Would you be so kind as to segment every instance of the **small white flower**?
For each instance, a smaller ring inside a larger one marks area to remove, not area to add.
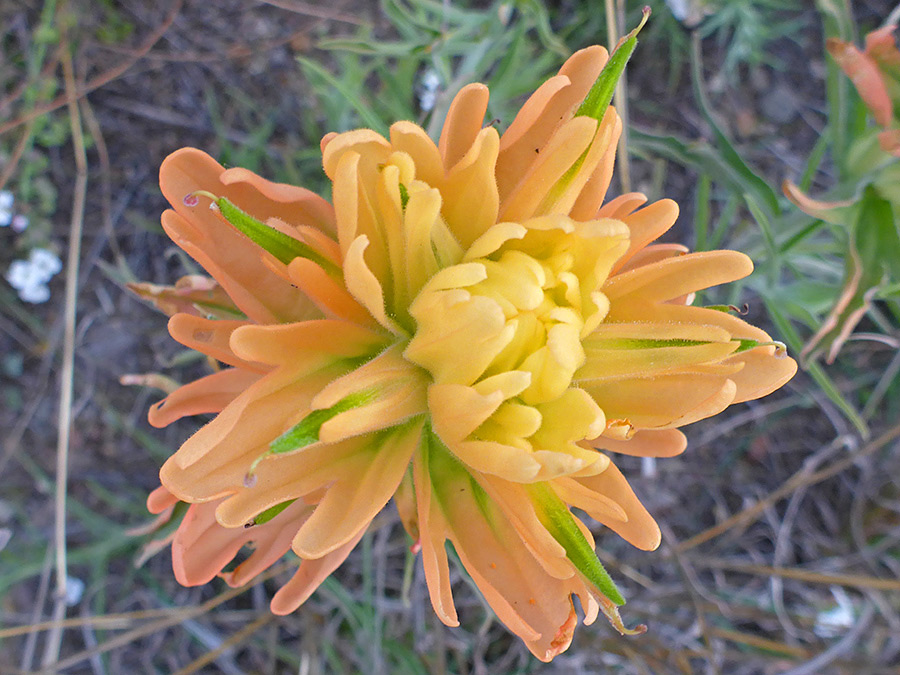
[[[85,583],[79,578],[71,576],[67,576],[66,581],[66,602],[67,606],[74,606],[78,604],[83,596],[85,588]]]
[[[426,112],[433,109],[437,99],[435,92],[429,91],[422,91],[419,96],[419,103],[421,110]]]
[[[815,634],[821,637],[833,637],[844,634],[849,627],[853,625],[855,618],[854,606],[846,592],[841,587],[832,587],[831,590],[837,604],[831,608],[818,612],[813,630]]]
[[[418,95],[420,108],[426,112],[432,110],[436,102],[437,96],[437,92],[441,83],[440,77],[435,70],[429,69],[423,75],[420,81],[418,89]]]
[[[14,260],[10,265],[6,275],[6,279],[12,286],[18,290],[31,286],[37,283],[42,283],[39,278],[35,275],[35,271],[32,265],[29,261],[21,260]]]
[[[46,282],[62,269],[62,264],[59,258],[52,252],[46,249],[40,248],[34,248],[30,254],[29,261],[32,266],[41,276],[41,282]]]
[[[0,209],[0,227],[6,227],[12,222],[13,216],[12,212],[4,209]]]
[[[0,193],[0,210],[6,211],[11,210],[14,203],[14,197],[13,193],[7,190],[2,190]]]
[[[440,78],[436,71],[431,69],[426,71],[422,78],[421,85],[424,90],[435,92],[440,85]]]
[[[18,214],[12,218],[11,224],[11,228],[16,232],[20,233],[24,231],[29,226],[29,221],[28,217],[22,214]]]
[[[49,300],[51,294],[48,286],[43,283],[38,283],[19,289],[19,296],[22,301],[34,304],[40,304]]]

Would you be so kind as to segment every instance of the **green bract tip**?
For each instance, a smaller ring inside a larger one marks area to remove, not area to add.
[[[600,74],[576,112],[575,116],[587,116],[600,121],[606,113],[612,99],[616,86],[637,43],[637,35],[646,23],[651,13],[649,5],[643,8],[643,16],[638,26],[623,38],[619,42]]]
[[[594,585],[598,591],[614,605],[625,605],[625,599],[597,557],[566,505],[547,483],[535,483],[527,486],[538,518],[550,534],[564,549],[568,558],[585,579]]]
[[[200,195],[212,200],[211,208],[219,211],[225,220],[282,263],[287,264],[300,256],[317,264],[330,275],[341,275],[339,267],[306,244],[258,220],[241,209],[225,197],[219,197],[207,191],[199,190],[186,196],[183,203],[188,206],[198,205]]]

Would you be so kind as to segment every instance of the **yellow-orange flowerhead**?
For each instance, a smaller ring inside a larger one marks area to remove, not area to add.
[[[206,269],[218,285],[189,280],[170,291],[153,291],[183,311],[170,318],[172,337],[223,365],[216,372],[175,391],[151,410],[151,423],[162,426],[184,415],[218,413],[166,462],[149,507],[159,513],[180,500],[192,504],[173,540],[174,571],[182,584],[203,584],[219,574],[232,584],[243,584],[292,549],[302,560],[294,577],[274,595],[272,611],[294,611],[346,556],[392,496],[406,528],[419,545],[433,607],[444,624],[457,625],[446,552],[447,540],[497,615],[540,660],[549,660],[569,646],[577,619],[571,595],[578,595],[588,624],[602,611],[622,630],[615,607],[625,602],[595,556],[591,530],[569,511],[575,506],[643,550],[659,545],[659,529],[610,458],[616,453],[661,457],[678,455],[687,444],[678,427],[720,412],[730,404],[764,396],[786,382],[797,369],[765,332],[726,312],[690,304],[696,291],[745,277],[753,267],[746,255],[728,250],[689,254],[680,245],[652,243],[674,223],[678,209],[670,199],[648,204],[643,194],[626,194],[604,204],[622,123],[611,107],[599,119],[576,113],[607,61],[606,49],[595,46],[578,52],[530,97],[503,135],[484,122],[489,90],[479,83],[465,87],[454,100],[437,144],[410,121],[391,125],[389,139],[367,129],[328,135],[322,141],[324,171],[333,183],[333,204],[302,188],[269,182],[241,168],[224,169],[199,149],[177,150],[161,166],[161,187],[173,207],[161,218],[167,234]],[[248,542],[254,553],[231,572],[221,571]]]

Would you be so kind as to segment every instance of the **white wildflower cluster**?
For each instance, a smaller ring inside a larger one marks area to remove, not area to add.
[[[13,208],[15,200],[13,194],[5,189],[0,192],[0,227],[5,227],[10,226],[15,232],[23,232],[27,227],[29,222],[27,217],[23,214],[16,214]]]
[[[419,104],[422,111],[427,112],[433,109],[436,102],[438,90],[440,86],[440,78],[437,72],[432,69],[428,69],[423,75],[418,88],[418,92]]]
[[[31,251],[28,260],[13,260],[6,274],[6,279],[18,292],[20,298],[25,302],[37,304],[45,302],[50,298],[50,290],[47,284],[62,268],[62,264],[59,258],[51,251],[41,248],[36,248]]]

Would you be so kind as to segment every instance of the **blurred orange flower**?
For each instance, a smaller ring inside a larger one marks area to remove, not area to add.
[[[882,150],[900,157],[900,121],[897,116],[900,105],[900,52],[897,48],[894,33],[897,25],[889,25],[867,34],[865,41],[865,50],[861,50],[852,43],[833,38],[827,40],[827,49],[853,83],[878,125],[886,129],[877,136]]]
[[[680,245],[652,243],[675,223],[678,205],[630,193],[604,203],[622,123],[612,107],[598,118],[576,113],[607,61],[606,49],[595,46],[578,52],[530,97],[503,136],[484,122],[489,90],[476,83],[456,95],[437,145],[415,123],[397,122],[387,138],[367,129],[328,135],[322,141],[324,170],[333,184],[333,205],[302,188],[271,183],[241,168],[224,169],[200,150],[181,149],[165,160],[160,185],[174,209],[163,213],[163,228],[176,243],[203,265],[234,304],[228,316],[184,311],[170,318],[172,337],[227,367],[175,391],[151,410],[151,423],[162,426],[184,415],[218,413],[166,462],[149,508],[160,513],[179,500],[192,504],[173,541],[174,568],[181,584],[201,584],[213,579],[247,542],[256,546],[252,556],[223,577],[240,585],[291,549],[302,559],[296,575],[275,595],[272,611],[293,611],[344,558],[392,496],[410,535],[419,543],[433,607],[444,624],[457,626],[445,542],[450,539],[462,563],[501,620],[544,662],[569,647],[577,619],[571,595],[579,595],[588,624],[602,611],[624,632],[616,607],[625,602],[594,554],[593,536],[569,510],[575,506],[641,549],[656,549],[660,532],[606,452],[658,457],[678,455],[687,444],[678,427],[720,412],[730,404],[764,396],[789,380],[797,366],[767,334],[725,311],[690,305],[696,291],[745,277],[753,267],[745,255],[727,250],[690,254]],[[182,308],[197,282],[165,306]]]

